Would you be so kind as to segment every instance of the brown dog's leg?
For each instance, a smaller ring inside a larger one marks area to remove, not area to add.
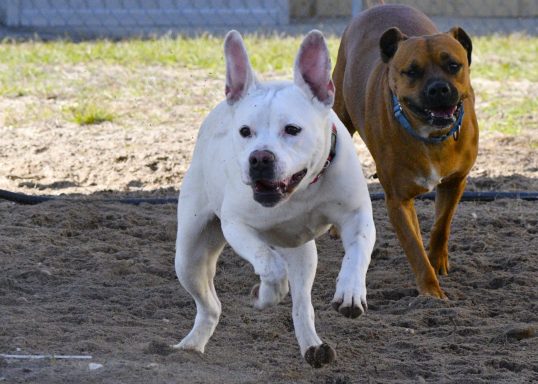
[[[439,298],[446,298],[439,285],[435,272],[430,263],[423,245],[413,200],[411,199],[403,200],[395,197],[387,196],[387,205],[389,217],[396,232],[400,242],[415,274],[418,288],[420,294],[433,296]]]
[[[449,267],[448,258],[448,241],[450,233],[451,222],[459,201],[466,185],[466,178],[454,180],[437,186],[435,206],[436,204],[436,219],[431,234],[430,240],[429,259],[432,266],[436,272],[442,275],[448,274]]]

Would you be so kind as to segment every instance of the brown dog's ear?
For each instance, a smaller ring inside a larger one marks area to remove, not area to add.
[[[459,41],[460,43],[464,48],[467,52],[468,63],[469,67],[471,65],[472,43],[471,39],[470,38],[466,32],[460,27],[453,27],[453,28],[449,30],[448,35],[449,34]]]
[[[386,63],[394,56],[398,47],[399,42],[408,38],[407,36],[400,31],[397,27],[393,27],[384,32],[380,39],[379,44],[381,52],[381,57],[383,62]]]

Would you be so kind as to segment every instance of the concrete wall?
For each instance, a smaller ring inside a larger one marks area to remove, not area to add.
[[[87,29],[106,27],[135,28],[142,27],[204,27],[227,26],[234,24],[238,26],[272,26],[287,25],[289,21],[289,0],[198,0],[194,1],[182,0],[127,1],[115,0],[0,0],[0,19],[4,25],[12,27],[65,27],[75,29],[81,27]]]
[[[394,3],[407,4],[416,7],[431,16],[462,17],[538,17],[538,0],[400,0],[396,1],[386,0],[385,3]],[[331,1],[319,0],[290,0],[290,16],[295,18],[322,17],[330,17],[347,16],[351,15],[352,6],[353,0],[335,0]],[[361,0],[365,7],[369,3],[378,3],[374,0]]]
[[[397,2],[414,6],[431,16],[477,17],[534,17],[538,16],[538,0],[457,0],[443,1],[421,0],[402,0]],[[386,1],[392,3],[397,1]]]
[[[293,18],[327,17],[344,16],[350,16],[352,8],[352,0],[334,0],[330,1],[320,0],[290,0],[290,16]]]

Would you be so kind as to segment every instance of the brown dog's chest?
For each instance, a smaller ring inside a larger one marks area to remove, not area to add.
[[[396,140],[383,141],[381,146],[379,141],[370,142],[369,148],[376,162],[377,171],[381,183],[385,190],[391,190],[398,195],[408,198],[433,190],[436,186],[467,174],[476,156],[476,146],[472,145],[474,135],[473,126],[461,127],[469,131],[461,134],[457,142],[452,137],[442,143],[433,145],[426,145],[411,137],[405,136],[406,132],[396,125],[391,125],[389,129],[396,131],[398,136]]]
[[[442,175],[434,164],[429,164],[431,165],[429,170],[424,170],[423,174],[416,174],[413,179],[410,180],[410,182],[415,184],[418,188],[422,188],[426,191],[430,191],[434,189],[438,184],[442,183],[444,175]]]

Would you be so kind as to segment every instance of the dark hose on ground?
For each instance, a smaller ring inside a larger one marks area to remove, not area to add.
[[[25,205],[33,205],[49,201],[57,201],[74,202],[87,201],[96,202],[119,203],[132,205],[147,204],[152,204],[156,205],[165,204],[176,204],[178,199],[176,196],[172,197],[164,197],[146,198],[142,197],[138,198],[113,198],[87,199],[68,197],[45,195],[30,195],[12,192],[0,189],[0,199],[2,199]],[[490,191],[482,192],[464,192],[461,201],[490,202],[501,199],[516,199],[528,201],[538,201],[538,192],[512,192]],[[424,200],[435,200],[435,192],[418,195],[415,199]],[[384,193],[370,193],[371,201],[384,200]]]

